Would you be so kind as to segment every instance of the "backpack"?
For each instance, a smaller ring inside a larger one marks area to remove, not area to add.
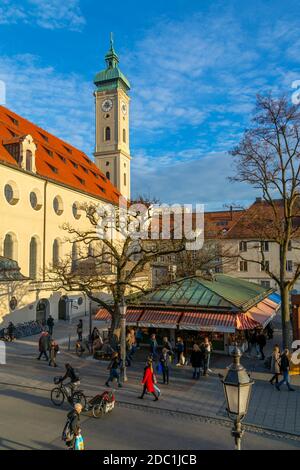
[[[72,424],[73,415],[72,417],[68,417],[67,421],[64,427],[62,434],[62,440],[66,442],[73,440],[74,434],[71,428],[71,422]]]

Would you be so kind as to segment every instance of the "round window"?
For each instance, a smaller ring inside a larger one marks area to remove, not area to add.
[[[57,215],[61,215],[63,212],[63,206],[62,199],[58,196],[56,196],[53,201],[53,208],[55,212]]]
[[[31,193],[30,191],[30,203],[33,209],[35,210],[39,210],[42,206],[42,205],[40,201],[40,196],[36,191],[32,191]]]
[[[17,203],[19,199],[17,194],[17,190],[14,188],[12,184],[6,184],[4,188],[4,193],[6,200],[9,204],[13,205],[17,204]]]
[[[81,297],[79,297],[77,302],[80,307],[83,303],[83,298]]]
[[[81,216],[79,204],[76,201],[74,204],[73,202],[72,209],[73,215],[75,219],[80,219]]]

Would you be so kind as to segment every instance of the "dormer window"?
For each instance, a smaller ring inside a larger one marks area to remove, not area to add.
[[[31,150],[27,150],[26,153],[26,170],[32,172],[33,164],[33,157],[32,152]]]

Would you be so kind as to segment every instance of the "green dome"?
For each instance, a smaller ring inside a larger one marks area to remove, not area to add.
[[[113,41],[112,35],[111,34],[110,44],[110,48],[108,52],[105,56],[105,60],[107,65],[106,69],[97,73],[94,79],[94,82],[98,90],[103,90],[114,89],[120,87],[127,91],[130,89],[130,84],[126,77],[121,71],[118,66],[119,60],[118,56],[114,50]]]

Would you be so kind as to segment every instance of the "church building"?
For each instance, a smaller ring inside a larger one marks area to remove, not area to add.
[[[97,74],[94,81],[95,87],[95,119],[96,125],[94,162],[84,152],[58,138],[4,106],[0,107],[0,267],[11,266],[10,259],[17,263],[21,275],[12,281],[4,272],[0,277],[0,324],[6,325],[8,321],[21,322],[39,319],[44,320],[50,313],[55,318],[64,317],[69,307],[68,298],[64,292],[52,292],[47,277],[48,266],[56,264],[68,254],[76,259],[76,245],[64,242],[66,234],[61,227],[67,223],[82,230],[88,223],[80,208],[86,203],[101,204],[109,203],[118,204],[120,195],[130,199],[130,166],[129,131],[130,83],[119,68],[119,59],[111,39],[110,48],[105,57],[106,68]],[[82,293],[74,293],[73,297],[77,304],[77,313],[82,313],[88,310],[88,301]]]

